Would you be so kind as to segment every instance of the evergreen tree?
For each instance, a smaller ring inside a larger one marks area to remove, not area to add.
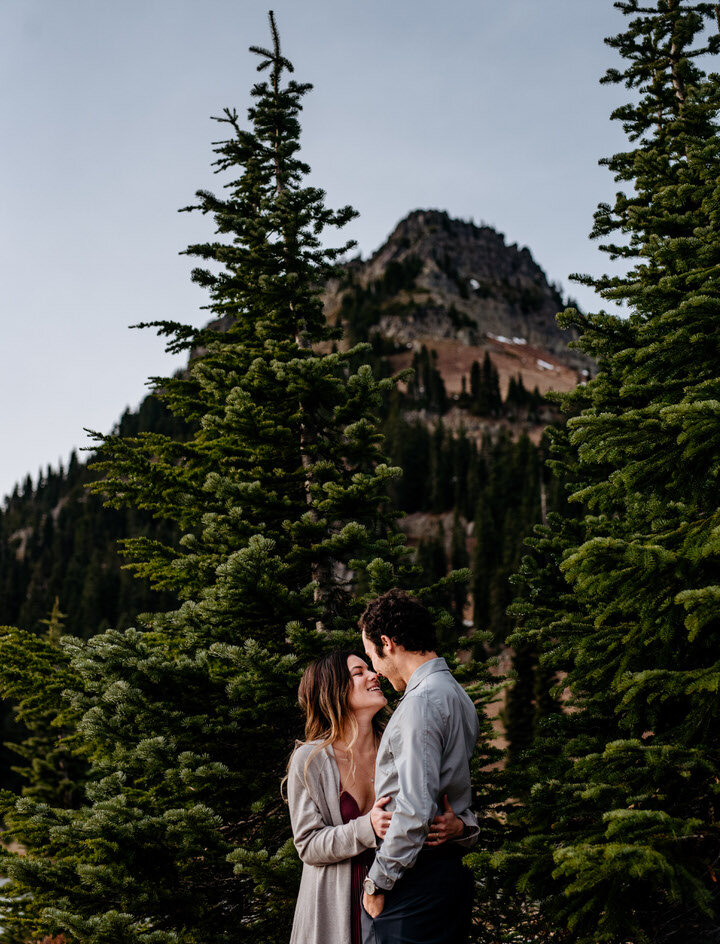
[[[420,572],[419,577],[423,582],[437,583],[448,573],[448,565],[445,547],[445,537],[442,523],[438,521],[435,528],[434,532],[421,539],[417,549],[416,558]]]
[[[393,464],[406,470],[402,477],[390,483],[389,491],[394,508],[410,513],[429,508],[430,461],[430,434],[425,426],[420,422],[408,423],[403,416],[398,395],[392,394],[388,416],[383,426],[385,437],[385,447],[390,460]]]
[[[505,642],[509,624],[505,610],[511,598],[509,578],[520,562],[523,540],[541,519],[540,453],[525,434],[515,443],[503,432],[494,443],[485,441],[482,456],[486,456],[486,479],[479,491],[474,518],[475,548],[473,558],[473,595],[477,625],[489,633],[498,646]]]
[[[715,870],[720,849],[715,813],[720,775],[717,637],[719,495],[717,490],[720,278],[720,239],[717,228],[720,169],[720,77],[702,72],[699,57],[720,50],[712,4],[659,0],[642,7],[633,0],[616,4],[630,19],[624,32],[607,41],[625,60],[623,68],[610,70],[605,79],[637,91],[634,101],[616,110],[633,146],[605,162],[628,190],[597,210],[594,233],[611,255],[629,260],[627,275],[589,280],[604,298],[627,301],[633,311],[627,320],[567,311],[563,320],[581,328],[583,348],[600,363],[599,375],[564,399],[569,424],[554,434],[554,467],[583,511],[579,519],[551,515],[532,542],[533,552],[522,567],[516,645],[536,644],[545,668],[556,672],[570,711],[557,712],[543,725],[515,787],[524,800],[513,821],[522,838],[504,860],[546,910],[583,942],[716,942],[720,907]]]
[[[475,444],[468,439],[465,429],[461,427],[457,435],[452,439],[453,451],[453,505],[465,517],[467,507],[474,507],[472,500],[473,496],[469,496],[470,478],[470,472],[473,460],[477,461],[477,450]],[[462,567],[468,566],[466,562]]]
[[[531,420],[542,402],[542,398],[539,393],[537,386],[531,394],[525,387],[522,375],[518,373],[517,377],[511,376],[509,382],[508,389],[504,405],[506,413],[514,418],[518,418],[522,415]]]
[[[535,680],[536,674],[535,653],[531,645],[520,646],[514,653],[512,662],[513,674],[512,687],[508,694],[503,719],[503,725],[508,744],[508,754],[507,761],[509,765],[521,764],[524,760],[524,752],[531,745],[535,731],[536,714],[535,709]]]
[[[476,360],[472,363],[470,377],[470,410],[479,416],[499,416],[502,408],[502,400],[499,387],[499,377],[497,369],[493,364],[488,352],[486,350],[482,366]]]
[[[352,209],[326,210],[322,191],[302,185],[309,168],[298,158],[300,103],[310,87],[285,78],[293,67],[283,55],[271,13],[272,49],[252,48],[268,78],[254,86],[249,131],[230,109],[219,119],[231,137],[216,146],[218,171],[229,175],[225,197],[200,191],[196,208],[214,218],[219,239],[187,250],[212,267],[195,269],[193,279],[209,290],[214,321],[205,329],[160,322],[172,350],[194,352],[188,371],[177,377],[156,379],[156,394],[193,433],[185,439],[151,432],[99,438],[100,489],[111,506],[141,509],[172,523],[182,536],[177,543],[141,535],[124,543],[129,567],[156,588],[176,593],[181,603],[169,611],[143,615],[136,626],[66,643],[81,683],[72,687],[80,737],[91,757],[84,806],[66,812],[25,798],[14,806],[17,828],[33,825],[32,852],[8,865],[16,893],[29,892],[47,930],[90,944],[273,941],[285,939],[299,872],[278,787],[300,720],[295,704],[299,674],[306,661],[330,646],[357,641],[356,620],[370,594],[417,581],[385,494],[398,472],[383,462],[376,417],[393,381],[376,381],[369,365],[352,368],[361,351],[318,353],[336,334],[324,321],[319,290],[348,244],[336,249],[321,248],[320,233],[352,219]],[[433,593],[468,574],[442,576]],[[451,626],[451,616],[437,614],[441,630]],[[483,697],[476,673],[474,695]]]
[[[450,564],[453,571],[467,571],[470,561],[466,541],[466,531],[465,524],[461,519],[456,508],[454,513],[451,540]],[[451,608],[460,635],[464,635],[463,629],[465,605],[467,601],[468,587],[467,583],[456,583],[453,588]]]
[[[484,392],[484,412],[489,415],[496,416],[500,414],[502,406],[502,400],[499,387],[499,378],[497,369],[493,364],[488,352],[486,351],[483,363],[482,372],[482,388]]]
[[[497,538],[493,513],[486,495],[482,494],[477,505],[474,521],[475,547],[472,567],[473,583],[474,619],[476,627],[488,632],[490,611],[490,594],[494,557],[497,547]]]
[[[430,492],[429,497],[430,509],[435,512],[440,512],[448,510],[453,507],[453,473],[452,454],[448,446],[451,441],[451,434],[446,433],[444,425],[440,419],[431,434],[430,447]]]
[[[86,637],[109,625],[124,627],[130,624],[129,616],[145,610],[171,606],[175,600],[174,594],[154,591],[122,570],[122,561],[116,550],[117,541],[133,534],[168,540],[176,539],[175,528],[136,509],[111,509],[104,506],[99,496],[89,495],[85,486],[97,476],[72,453],[67,471],[48,470],[45,479],[49,485],[36,489],[24,500],[16,488],[0,513],[0,611],[4,622],[38,632],[56,597],[61,598],[68,613],[65,627],[68,634]],[[148,396],[134,414],[126,413],[120,421],[119,430],[125,435],[151,430],[183,437],[187,435],[164,406],[149,407],[150,403],[160,402]],[[0,784],[4,785],[9,765],[1,765]]]
[[[31,847],[36,843],[36,825],[28,809],[53,807],[58,815],[78,807],[83,800],[87,761],[75,738],[76,711],[63,699],[65,689],[77,689],[80,681],[70,665],[69,655],[60,647],[64,618],[56,598],[50,617],[42,621],[47,627],[46,634],[40,635],[10,627],[0,628],[0,696],[12,705],[22,739],[5,745],[23,762],[13,768],[22,781],[21,793],[28,801],[18,803],[16,794],[7,789],[0,792],[0,804],[5,826],[16,842]],[[41,926],[38,904],[12,885],[3,895],[3,935],[6,940],[24,941],[36,936]],[[3,852],[3,859],[12,859],[12,853]]]
[[[447,396],[442,376],[436,365],[437,359],[437,352],[423,345],[420,351],[415,353],[412,364],[413,372],[409,387],[412,398],[418,405],[427,409],[432,412],[442,414],[447,410]]]
[[[478,361],[473,361],[470,373],[470,394],[471,406],[475,411],[480,412],[484,409],[484,393],[482,387],[482,375],[480,365]]]

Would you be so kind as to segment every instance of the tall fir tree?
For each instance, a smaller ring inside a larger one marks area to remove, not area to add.
[[[213,217],[218,239],[187,249],[205,264],[192,277],[209,291],[214,322],[200,330],[167,321],[156,325],[173,350],[193,353],[188,370],[175,378],[156,378],[156,394],[193,433],[185,439],[148,432],[129,437],[99,437],[99,490],[115,508],[130,505],[173,523],[181,537],[177,544],[143,536],[124,542],[128,566],[156,588],[176,593],[181,603],[171,611],[143,615],[135,627],[65,644],[81,682],[71,690],[80,736],[90,757],[86,805],[69,811],[23,799],[13,808],[18,827],[33,822],[31,853],[8,864],[15,895],[31,894],[46,931],[91,944],[160,944],[283,941],[292,912],[298,871],[279,783],[301,721],[294,702],[303,664],[330,646],[357,642],[356,620],[368,597],[395,585],[417,583],[385,496],[398,471],[383,462],[376,416],[394,381],[375,379],[369,365],[353,368],[362,349],[324,354],[336,333],[325,324],[319,292],[339,256],[352,244],[329,250],[320,243],[325,228],[342,226],[355,215],[349,206],[336,213],[325,208],[323,192],[302,183],[309,169],[299,158],[299,111],[310,86],[294,82],[271,14],[272,48],[251,47],[268,79],[253,86],[248,130],[230,109],[219,120],[231,136],[216,145],[216,169],[228,177],[225,196],[200,191],[195,209]],[[483,678],[465,669],[481,701]],[[438,613],[440,627],[451,630],[452,617]],[[442,576],[441,588],[468,574]]]
[[[0,635],[0,696],[14,705],[15,714],[26,736],[20,743],[6,745],[24,762],[15,769],[23,781],[22,794],[61,808],[74,808],[82,799],[85,765],[83,758],[73,752],[74,728],[73,712],[64,704],[63,693],[65,688],[77,685],[78,680],[70,667],[68,658],[61,646],[64,617],[56,597],[51,613],[43,622],[46,627],[45,635],[40,635],[5,626]]]
[[[33,810],[53,807],[58,814],[78,808],[84,800],[84,786],[88,767],[86,753],[78,743],[76,736],[77,713],[63,695],[67,689],[77,690],[81,683],[61,645],[64,616],[56,599],[49,617],[44,621],[46,632],[42,635],[10,627],[0,627],[0,695],[12,709],[19,727],[17,742],[5,744],[20,762],[13,768],[22,781],[21,800],[9,789],[0,791],[0,807],[6,832],[21,849],[32,848],[37,840]],[[6,891],[3,900],[3,936],[7,941],[20,942],[36,938],[42,926],[38,902],[15,889]],[[0,858],[4,865],[13,861],[16,852],[3,848]]]
[[[720,903],[716,873],[720,844],[716,822],[720,760],[717,643],[720,508],[717,459],[720,442],[720,346],[717,324],[720,307],[720,240],[716,223],[720,196],[720,77],[702,72],[701,57],[720,51],[716,6],[684,0],[658,0],[643,6],[632,0],[615,4],[629,19],[625,31],[607,41],[624,59],[623,69],[611,69],[604,79],[633,89],[634,101],[615,110],[633,146],[605,161],[626,189],[597,211],[593,235],[608,240],[601,248],[629,263],[627,275],[585,280],[605,298],[627,302],[632,310],[628,319],[566,311],[562,320],[582,330],[581,346],[601,365],[597,377],[564,399],[568,427],[554,433],[554,466],[582,514],[577,518],[552,515],[531,543],[533,552],[523,564],[516,613],[520,625],[514,643],[537,646],[545,669],[557,673],[555,692],[565,709],[548,717],[515,777],[514,788],[522,799],[513,819],[519,840],[499,859],[577,942],[716,942]]]

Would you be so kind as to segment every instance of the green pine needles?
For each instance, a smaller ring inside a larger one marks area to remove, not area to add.
[[[175,526],[178,542],[138,538],[125,542],[126,565],[157,588],[176,595],[177,607],[144,616],[127,631],[109,630],[89,640],[63,639],[68,665],[64,697],[72,707],[77,739],[88,761],[83,803],[62,809],[43,794],[7,803],[9,824],[28,845],[28,854],[8,862],[14,906],[2,907],[6,939],[54,933],[91,944],[164,944],[280,941],[288,936],[299,871],[279,786],[294,738],[302,733],[295,697],[300,673],[307,661],[333,645],[358,644],[356,621],[367,599],[394,585],[417,585],[418,578],[386,500],[388,486],[401,472],[384,461],[378,424],[382,399],[396,381],[376,378],[361,357],[370,345],[328,354],[335,334],[324,319],[320,292],[335,263],[353,244],[327,249],[321,241],[328,228],[340,228],[355,216],[353,209],[327,210],[322,190],[303,184],[309,169],[299,156],[299,114],[309,86],[294,82],[271,14],[272,48],[252,48],[267,78],[253,86],[248,128],[231,109],[217,119],[230,136],[215,146],[217,172],[225,178],[223,195],[201,191],[193,208],[214,218],[217,239],[187,249],[200,263],[192,278],[209,291],[212,320],[203,330],[165,321],[156,324],[171,350],[191,352],[189,368],[176,377],[155,379],[156,393],[188,433],[184,435],[97,436],[97,490],[111,506],[143,509]],[[432,595],[469,578],[464,570],[425,590]],[[439,623],[452,628],[452,616],[438,612]]]
[[[192,278],[209,292],[210,323],[201,329],[170,322],[155,323],[171,350],[190,353],[188,368],[176,377],[155,379],[155,392],[177,423],[176,432],[97,437],[97,491],[113,507],[144,510],[165,523],[166,540],[139,537],[125,542],[126,567],[177,602],[174,606],[88,640],[60,636],[60,613],[53,615],[47,640],[7,629],[0,637],[2,695],[16,699],[30,734],[17,748],[24,761],[25,796],[2,795],[5,821],[28,855],[2,855],[11,881],[1,921],[7,944],[57,933],[86,944],[266,944],[287,939],[299,873],[279,784],[300,721],[294,699],[303,664],[329,647],[356,641],[356,620],[367,598],[399,583],[434,602],[447,651],[480,652],[485,638],[460,639],[467,570],[443,577],[445,548],[436,539],[420,551],[440,579],[422,590],[387,498],[401,473],[384,460],[378,417],[395,381],[372,373],[367,344],[336,352],[319,291],[350,243],[327,249],[324,235],[354,218],[353,209],[329,210],[300,156],[300,111],[309,86],[294,81],[271,14],[271,48],[252,48],[260,63],[247,126],[229,109],[218,120],[229,137],[214,145],[223,193],[200,192],[192,208],[214,219],[216,238],[186,250],[199,261]],[[622,189],[597,211],[593,233],[627,272],[587,281],[606,299],[626,303],[630,316],[563,314],[599,367],[597,376],[562,399],[568,423],[551,433],[551,483],[531,461],[528,443],[496,445],[519,464],[513,475],[525,518],[546,514],[515,579],[517,682],[505,717],[514,739],[501,795],[487,730],[474,764],[483,842],[471,858],[479,876],[476,940],[549,940],[587,944],[708,944],[719,941],[720,763],[720,464],[720,76],[701,67],[720,47],[717,6],[685,0],[617,2],[627,28],[609,41],[623,63],[604,78],[628,87],[630,102],[613,113],[627,131],[629,148],[605,161]],[[419,434],[391,412],[388,426],[407,431],[397,455],[426,455],[436,509],[447,508],[453,475],[441,448],[446,434],[438,423],[429,454]],[[512,528],[496,514],[504,486],[488,474],[477,515],[478,530],[508,544],[501,569],[514,568]],[[504,637],[504,587],[480,571],[473,578],[476,614]],[[458,670],[480,706],[488,699],[486,670],[471,661]],[[492,414],[493,377],[481,378],[479,365],[472,394],[478,411]],[[457,465],[480,483],[478,463],[458,437]],[[450,542],[454,566],[468,560],[458,516]],[[477,565],[498,554],[488,540],[474,552]],[[54,776],[47,759],[64,763],[67,777]]]
[[[563,399],[569,416],[565,431],[555,431],[553,464],[580,515],[576,518],[553,516],[533,540],[518,581],[516,645],[538,647],[544,669],[556,675],[555,693],[565,710],[547,716],[511,786],[520,800],[511,821],[517,837],[499,861],[576,942],[717,942],[720,911],[717,877],[720,846],[717,818],[720,783],[720,665],[718,661],[720,386],[720,237],[717,230],[720,201],[720,76],[701,71],[702,58],[720,51],[718,8],[708,3],[662,0],[642,5],[632,0],[615,4],[629,19],[625,32],[607,41],[623,58],[623,68],[610,70],[604,81],[621,83],[633,92],[633,100],[613,113],[628,133],[630,149],[605,161],[625,190],[597,211],[593,235],[607,240],[602,249],[628,262],[627,275],[586,280],[605,298],[626,301],[631,311],[626,321],[602,313],[584,318],[571,309],[562,318],[582,330],[581,345],[601,366],[596,378]]]

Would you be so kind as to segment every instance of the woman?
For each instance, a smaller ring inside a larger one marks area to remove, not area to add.
[[[304,866],[290,944],[363,944],[361,914],[362,883],[373,858],[378,838],[383,838],[393,815],[384,809],[390,797],[374,798],[375,759],[382,729],[378,714],[387,704],[376,675],[361,656],[347,650],[328,654],[308,666],[299,686],[299,703],[306,713],[305,742],[298,742],[288,768],[287,791],[294,841]],[[447,815],[444,824],[435,828],[434,845],[453,833],[454,822],[447,825]]]

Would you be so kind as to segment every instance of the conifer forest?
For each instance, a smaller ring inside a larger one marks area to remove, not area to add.
[[[620,33],[605,38],[616,63],[600,81],[616,87],[624,101],[610,116],[626,135],[623,150],[604,155],[608,194],[588,223],[614,275],[573,277],[596,293],[597,311],[585,312],[499,234],[435,211],[413,211],[369,261],[358,257],[345,229],[357,215],[352,206],[331,207],[301,156],[303,102],[312,92],[285,53],[303,39],[279,31],[272,13],[267,36],[245,53],[259,70],[245,101],[219,112],[212,158],[218,189],[198,191],[186,211],[214,221],[214,237],[186,247],[206,308],[201,327],[162,319],[147,324],[186,365],[171,376],[154,377],[150,394],[109,432],[93,433],[93,448],[18,484],[0,510],[0,877],[0,942],[12,944],[282,944],[289,940],[301,868],[280,786],[295,739],[304,736],[297,684],[309,661],[335,648],[363,650],[356,622],[369,601],[394,586],[416,594],[432,610],[443,655],[477,707],[481,730],[471,773],[480,840],[464,859],[475,875],[472,944],[720,944],[720,73],[720,6],[690,0],[620,0]],[[471,253],[489,260],[483,272],[465,264]],[[477,311],[506,319],[483,329]],[[602,309],[622,302],[624,317]]]

